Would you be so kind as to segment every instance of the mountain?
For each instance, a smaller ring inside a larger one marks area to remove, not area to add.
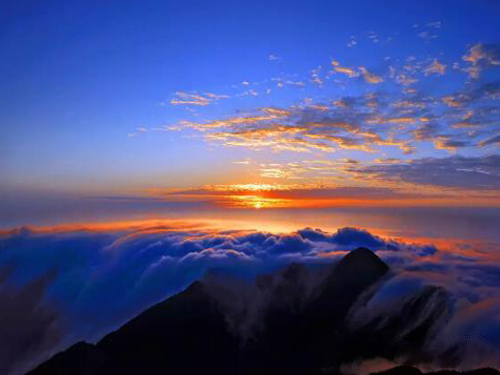
[[[228,332],[224,315],[220,312],[214,300],[206,291],[202,283],[195,282],[183,292],[152,307],[133,319],[116,331],[107,335],[95,346],[82,343],[78,343],[35,369],[31,374],[86,374],[140,374],[173,373],[202,374],[208,371],[221,374],[229,374],[237,365],[238,340]]]
[[[448,293],[442,287],[428,286],[415,295],[408,296],[401,304],[400,310],[391,315],[380,316],[375,319],[355,328],[348,328],[340,335],[343,339],[341,356],[343,361],[348,362],[355,361],[358,357],[369,358],[380,357],[394,360],[398,358],[406,358],[406,362],[415,365],[424,362],[432,362],[430,356],[438,357],[438,361],[444,366],[451,367],[459,364],[452,361],[453,353],[447,352],[443,354],[430,352],[426,343],[428,339],[434,337],[434,333],[451,315],[451,310]]]
[[[425,360],[426,352],[421,349],[428,335],[432,334],[435,323],[447,317],[447,293],[440,288],[428,287],[405,301],[400,312],[382,321],[374,320],[354,329],[347,322],[357,304],[392,276],[389,267],[369,249],[360,248],[349,253],[333,267],[318,270],[298,264],[293,264],[274,274],[259,277],[254,284],[239,284],[214,273],[190,286],[182,292],[152,307],[93,345],[81,342],[58,354],[29,373],[31,375],[47,375],[72,374],[81,375],[126,374],[214,374],[223,375],[268,373],[273,374],[340,374],[341,364],[365,358],[383,357],[392,360],[405,356],[410,364]],[[381,374],[385,375],[421,375],[418,369],[402,366]],[[484,375],[490,375],[493,370],[485,370]]]

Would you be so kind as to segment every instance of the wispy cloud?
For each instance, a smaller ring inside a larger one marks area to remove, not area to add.
[[[480,141],[480,146],[485,147],[483,146],[494,145],[499,145],[500,143],[500,135],[497,135],[493,137],[488,139],[481,142]]]
[[[383,78],[374,74],[369,72],[365,67],[361,67],[359,68],[364,78],[367,83],[376,84],[380,83],[384,81]]]
[[[348,43],[347,42],[347,47],[352,48],[356,46],[358,44],[357,39],[355,36],[351,36]]]
[[[200,94],[183,92],[180,91],[175,93],[174,97],[170,101],[170,105],[187,105],[202,106],[206,106],[221,99],[227,99],[230,97],[226,95],[218,95],[211,93],[204,93]]]
[[[426,25],[426,27],[432,28],[439,29],[442,27],[442,22],[440,21],[434,21],[432,22],[428,22]]]
[[[231,163],[236,164],[245,165],[249,165],[251,164],[251,160],[249,159],[244,159],[246,160],[234,161]]]
[[[333,67],[334,71],[340,73],[345,74],[351,78],[356,77],[360,74],[354,69],[342,66],[341,66],[339,62],[335,60],[333,60],[332,59],[331,64]]]

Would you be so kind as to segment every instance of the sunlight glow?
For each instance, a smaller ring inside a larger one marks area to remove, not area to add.
[[[288,185],[274,184],[248,183],[250,184],[242,184],[220,185],[212,187],[216,191],[262,191],[286,190],[290,189]]]
[[[293,205],[293,201],[288,199],[268,198],[257,195],[231,195],[228,201],[224,204],[228,207],[237,208],[252,208],[256,209],[273,208],[282,208],[289,207]]]

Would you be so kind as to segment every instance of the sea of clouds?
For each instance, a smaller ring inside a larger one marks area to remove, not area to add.
[[[445,328],[458,340],[466,337],[479,348],[500,348],[500,264],[492,261],[487,253],[442,251],[432,244],[416,244],[380,237],[362,229],[342,228],[333,233],[307,228],[291,233],[278,234],[249,230],[224,230],[184,223],[153,223],[141,225],[133,225],[40,229],[20,228],[3,232],[0,236],[0,341],[10,343],[0,347],[0,373],[17,374],[78,340],[95,341],[152,305],[181,290],[213,269],[221,270],[241,280],[253,280],[258,274],[274,272],[291,263],[333,264],[349,251],[361,247],[366,247],[376,252],[393,269],[394,275],[370,301],[370,316],[385,313],[398,301],[429,284],[443,286],[453,294],[455,313]],[[470,365],[493,364],[481,358]],[[363,318],[361,309],[356,319]]]

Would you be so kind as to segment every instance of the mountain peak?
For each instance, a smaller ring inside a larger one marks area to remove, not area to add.
[[[385,274],[390,268],[372,251],[364,247],[360,247],[346,254],[339,263],[336,268],[336,273],[341,272],[341,273],[350,272],[363,273],[368,272],[381,273]]]
[[[309,317],[309,319],[318,321],[324,319],[332,324],[339,324],[345,317],[349,309],[361,294],[378,281],[388,272],[389,268],[378,256],[368,249],[360,247],[344,256],[324,281],[318,296],[309,306],[309,312],[313,318]]]
[[[375,256],[376,257],[375,253],[371,250],[365,247],[358,247],[358,248],[349,252],[346,256],[347,257],[358,256],[362,256],[369,257],[369,256],[373,257]]]

